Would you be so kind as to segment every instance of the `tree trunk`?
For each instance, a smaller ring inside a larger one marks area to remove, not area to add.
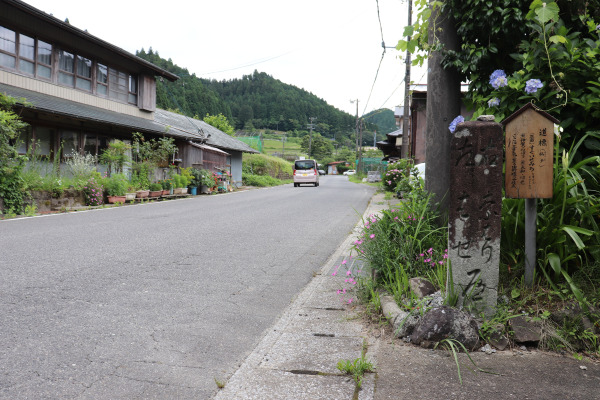
[[[450,144],[451,134],[448,128],[453,119],[460,114],[461,108],[460,80],[458,72],[452,69],[443,69],[441,64],[443,57],[441,50],[432,53],[428,63],[427,97],[426,114],[427,125],[426,134],[426,189],[433,194],[433,201],[439,203],[443,214],[447,215],[450,174],[449,166],[450,160]],[[441,14],[438,6],[431,14],[429,29],[429,42],[432,46],[434,40],[439,40],[446,50],[458,50],[459,46],[454,21],[448,14]]]

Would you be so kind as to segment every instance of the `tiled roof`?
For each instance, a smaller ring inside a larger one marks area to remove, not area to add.
[[[252,153],[258,152],[242,142],[209,125],[202,121],[159,109],[154,113],[154,120],[132,116],[36,92],[0,83],[0,92],[4,93],[16,98],[24,98],[33,106],[27,106],[44,113],[65,116],[98,123],[113,125],[126,129],[168,136],[191,141],[201,141],[211,146],[227,150],[234,150]],[[204,140],[208,135],[208,140]]]
[[[204,138],[208,138],[205,143],[209,145],[222,149],[239,151],[251,153],[259,153],[255,149],[212,126],[202,121],[179,114],[160,109],[157,109],[155,113],[155,121],[161,125],[170,127],[169,133],[174,128],[181,132],[196,135]]]

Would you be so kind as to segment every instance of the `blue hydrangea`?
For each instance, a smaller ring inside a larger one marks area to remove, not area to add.
[[[525,92],[529,94],[536,93],[538,89],[540,89],[544,86],[542,82],[538,79],[531,79],[527,81],[526,82]]]
[[[464,117],[460,115],[459,115],[450,123],[449,128],[450,132],[453,133],[454,133],[458,124],[464,122]]]
[[[490,108],[495,107],[500,105],[500,99],[496,97],[492,98],[493,99],[488,100],[488,107]]]
[[[489,81],[491,85],[495,89],[497,89],[501,87],[507,86],[508,81],[507,83],[506,73],[502,70],[498,69],[500,70],[495,70],[490,76],[490,81]]]

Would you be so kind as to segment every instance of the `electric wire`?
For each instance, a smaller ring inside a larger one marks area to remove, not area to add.
[[[381,22],[379,4],[379,0],[376,0],[377,15],[380,29],[383,50],[382,53],[372,86],[368,97],[363,110],[362,115],[365,115],[367,107],[374,90],[375,85],[377,81],[381,66],[386,53],[386,49],[383,34],[382,24]]]

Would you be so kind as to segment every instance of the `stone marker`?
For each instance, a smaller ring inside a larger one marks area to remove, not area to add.
[[[448,225],[449,233],[448,253],[451,263],[451,276],[454,287],[450,288],[458,298],[458,306],[469,307],[476,313],[484,312],[487,317],[493,315],[496,306],[499,275],[502,187],[503,139],[502,125],[485,119],[483,115],[478,121],[468,121],[458,125],[451,139],[450,170],[449,219]]]

